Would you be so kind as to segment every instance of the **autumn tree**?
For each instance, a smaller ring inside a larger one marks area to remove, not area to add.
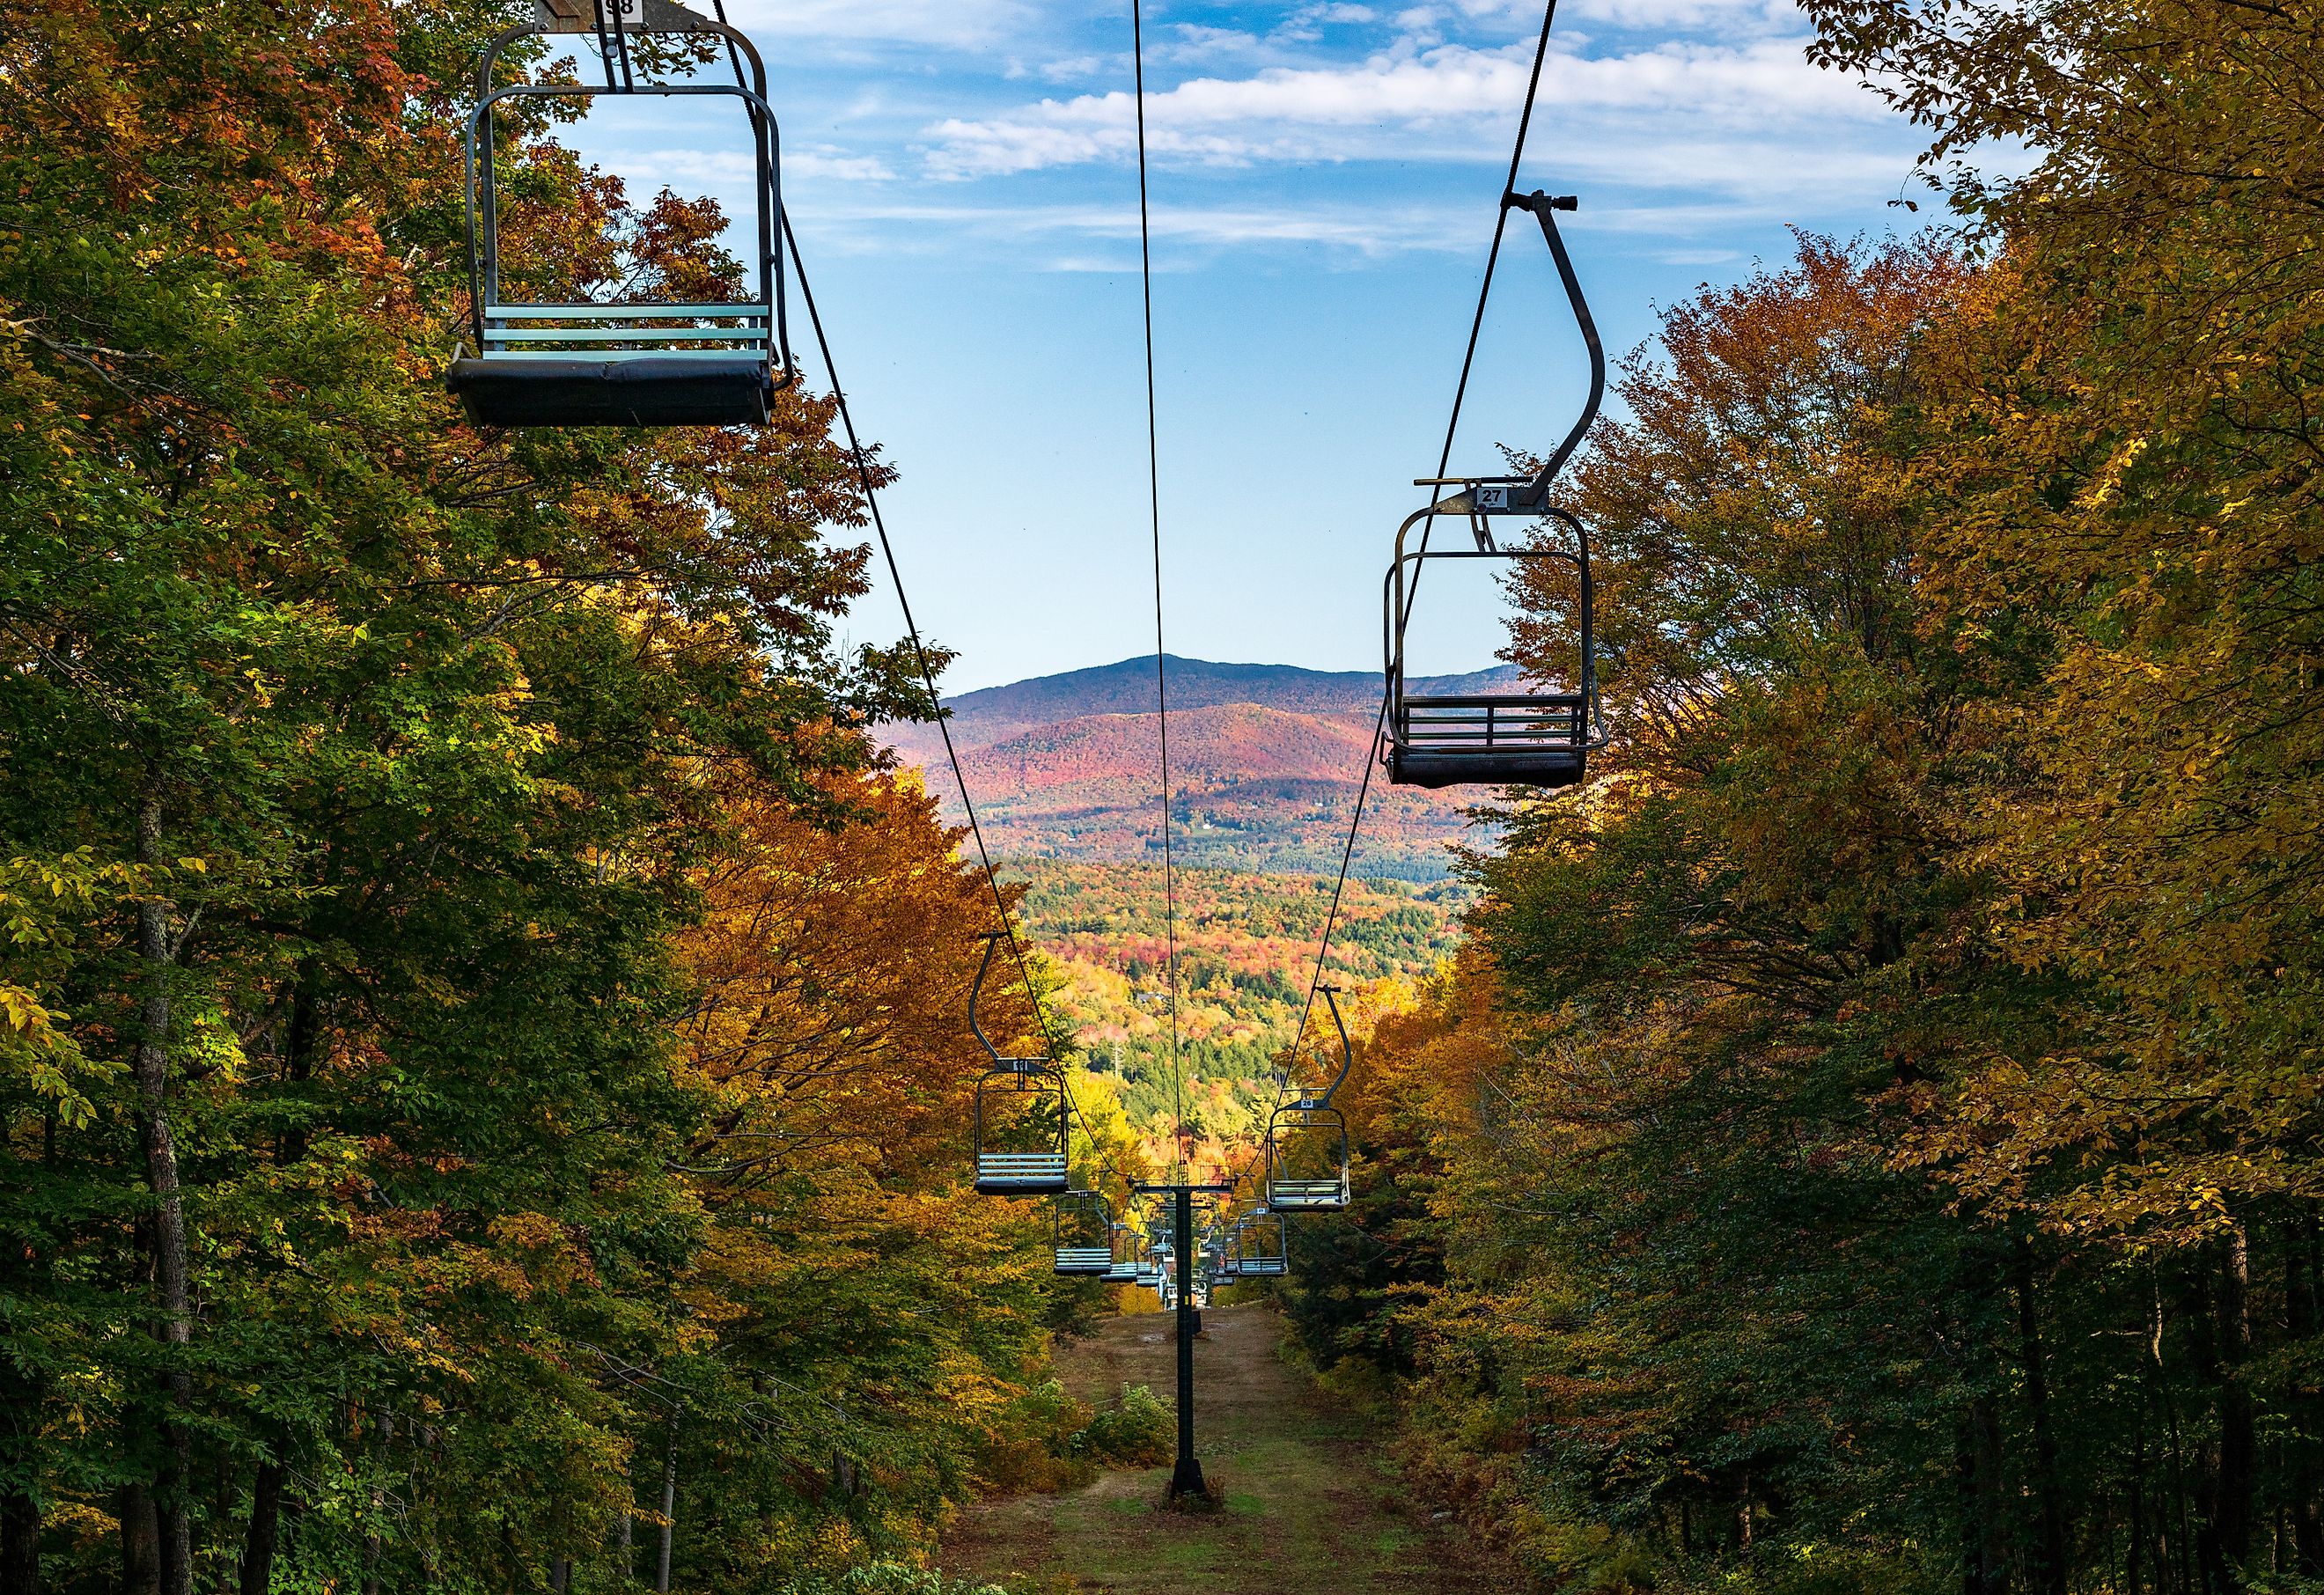
[[[829,439],[830,404],[795,390],[761,430],[493,434],[466,426],[440,383],[464,303],[456,134],[473,51],[505,21],[496,7],[362,5],[324,13],[80,2],[0,11],[0,902],[9,930],[0,1026],[0,1588],[418,1587],[501,1589],[620,1576],[613,1547],[659,1512],[657,1470],[682,1433],[697,1478],[793,1415],[778,1389],[921,1391],[863,1433],[871,1488],[808,1489],[791,1471],[752,1504],[758,1540],[789,1556],[819,1521],[847,1548],[911,1542],[956,1485],[934,1454],[992,1403],[942,1413],[929,1389],[1021,1374],[1049,1304],[1013,1247],[1022,1214],[970,1210],[943,1188],[966,1037],[941,1033],[943,990],[899,982],[874,949],[816,943],[831,984],[792,1010],[844,1092],[788,1119],[815,1244],[735,1258],[732,1216],[692,1158],[719,1159],[739,1088],[687,1051],[715,997],[697,936],[724,880],[777,848],[786,871],[847,884],[804,905],[824,916],[851,891],[922,893],[915,935],[955,962],[982,927],[934,819],[899,795],[862,724],[926,708],[895,651],[838,650],[832,624],[866,585],[866,550],[826,533],[861,516],[859,462]],[[715,209],[666,196],[639,202],[558,147],[550,125],[508,116],[511,261],[570,286],[722,272]],[[718,1364],[718,1329],[777,1296],[805,1314],[822,1267],[852,1270],[823,1309],[910,1328],[914,1292],[952,1293],[941,1332],[834,1341],[735,1334],[745,1365]],[[864,835],[917,862],[889,873],[864,862]]]

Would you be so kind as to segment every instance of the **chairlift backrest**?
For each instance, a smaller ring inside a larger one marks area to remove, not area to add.
[[[780,253],[779,132],[768,98],[764,62],[744,34],[666,0],[628,0],[602,9],[595,0],[560,0],[533,23],[505,29],[483,51],[477,103],[468,120],[463,168],[474,353],[455,358],[446,379],[476,422],[504,426],[763,425],[775,392],[796,379],[788,347],[785,282]],[[607,97],[739,100],[751,130],[754,163],[755,253],[749,262],[747,298],[696,302],[631,298],[581,303],[508,302],[502,292],[494,106],[512,100]],[[609,52],[605,84],[493,83],[503,51],[519,38],[550,33],[596,32],[602,51],[618,47],[621,70],[617,80]],[[630,36],[704,32],[723,38],[736,69],[737,82],[639,83],[631,73]]]

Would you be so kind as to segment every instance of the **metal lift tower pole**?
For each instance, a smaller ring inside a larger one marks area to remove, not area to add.
[[[1177,1454],[1169,1492],[1173,1499],[1188,1493],[1205,1493],[1205,1480],[1195,1452],[1194,1388],[1194,1345],[1200,1321],[1194,1302],[1195,1242],[1193,1205],[1195,1195],[1231,1195],[1234,1187],[1229,1184],[1142,1183],[1134,1188],[1141,1194],[1169,1195],[1173,1200],[1175,1315],[1176,1334],[1177,1415]]]
[[[1194,1449],[1194,1346],[1196,1321],[1194,1302],[1193,1260],[1194,1257],[1192,1189],[1182,1184],[1175,1188],[1176,1373],[1177,1378],[1177,1455],[1170,1487],[1171,1497],[1204,1493],[1204,1478]]]

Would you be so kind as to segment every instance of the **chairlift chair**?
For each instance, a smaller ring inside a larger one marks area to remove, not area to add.
[[[1054,1272],[1060,1277],[1102,1277],[1110,1274],[1114,1261],[1111,1215],[1102,1194],[1093,1191],[1070,1191],[1053,1199],[1053,1226],[1055,1247]]]
[[[1336,988],[1321,987],[1341,1042],[1342,1056],[1337,1074],[1318,1093],[1303,1091],[1294,1101],[1278,1105],[1270,1115],[1266,1139],[1267,1179],[1263,1188],[1265,1206],[1275,1213],[1342,1211],[1351,1202],[1351,1149],[1343,1117],[1331,1101],[1353,1065],[1351,1043],[1336,1003]]]
[[[1265,1194],[1269,1208],[1279,1214],[1343,1211],[1351,1203],[1351,1151],[1343,1116],[1330,1105],[1305,1099],[1278,1107],[1270,1117],[1268,1133],[1268,1171]]]
[[[1393,561],[1384,579],[1383,631],[1386,705],[1379,752],[1391,783],[1432,788],[1472,784],[1524,785],[1554,788],[1577,783],[1586,776],[1588,754],[1607,744],[1597,694],[1589,538],[1574,516],[1547,502],[1553,480],[1593,422],[1602,399],[1606,366],[1599,337],[1553,216],[1575,207],[1574,198],[1506,193],[1503,207],[1526,209],[1538,219],[1587,346],[1591,372],[1590,393],[1582,415],[1547,462],[1533,475],[1421,479],[1416,485],[1456,489],[1406,519],[1397,535]],[[1430,561],[1476,559],[1512,562],[1562,561],[1576,567],[1579,671],[1572,691],[1453,695],[1415,694],[1408,691],[1405,639],[1424,566]],[[1495,538],[1493,521],[1504,517],[1555,521],[1573,536],[1572,550],[1545,547],[1503,548]],[[1431,549],[1427,531],[1439,516],[1466,520],[1475,545],[1472,549]],[[1407,549],[1407,539],[1416,528],[1423,528],[1419,546]]]
[[[987,936],[983,956],[969,998],[970,1028],[987,1052],[992,1065],[978,1080],[974,1092],[975,1189],[979,1194],[1011,1196],[1063,1195],[1071,1189],[1067,1151],[1071,1119],[1063,1075],[1048,1056],[1003,1057],[982,1031],[977,1012],[978,999],[1000,936]]]
[[[1139,1240],[1136,1231],[1128,1225],[1118,1221],[1110,1224],[1109,1266],[1103,1277],[1108,1283],[1118,1284],[1135,1283],[1138,1277]]]
[[[1287,1274],[1287,1238],[1282,1215],[1267,1209],[1257,1209],[1238,1224],[1231,1260],[1240,1277],[1278,1277]]]
[[[780,235],[779,139],[761,59],[744,34],[668,0],[543,0],[536,20],[499,33],[483,52],[477,104],[467,123],[464,182],[474,352],[456,355],[446,380],[475,422],[503,427],[576,426],[763,425],[770,418],[774,393],[795,380],[788,351]],[[585,303],[510,302],[502,294],[494,106],[518,99],[592,97],[606,95],[685,100],[738,99],[748,121],[754,153],[755,230],[745,298],[715,302],[678,302],[632,296]],[[508,45],[529,35],[596,32],[606,64],[606,83],[495,85],[495,64]],[[710,33],[726,41],[738,81],[732,83],[639,83],[631,70],[629,38],[657,33]]]

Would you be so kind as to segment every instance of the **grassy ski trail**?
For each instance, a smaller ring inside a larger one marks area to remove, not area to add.
[[[1281,1321],[1265,1306],[1212,1309],[1196,1346],[1197,1448],[1207,1475],[1225,1488],[1225,1510],[1204,1516],[1159,1511],[1170,1470],[1111,1472],[1079,1491],[989,1500],[965,1513],[944,1547],[947,1572],[993,1579],[1028,1576],[1044,1587],[1130,1595],[1356,1595],[1370,1591],[1462,1595],[1518,1588],[1511,1570],[1480,1551],[1406,1495],[1360,1415],[1337,1408],[1277,1357]],[[1081,1399],[1102,1406],[1126,1383],[1148,1385],[1167,1402],[1176,1388],[1170,1320],[1145,1314],[1106,1321],[1096,1338],[1064,1349],[1057,1359],[1064,1381]]]

